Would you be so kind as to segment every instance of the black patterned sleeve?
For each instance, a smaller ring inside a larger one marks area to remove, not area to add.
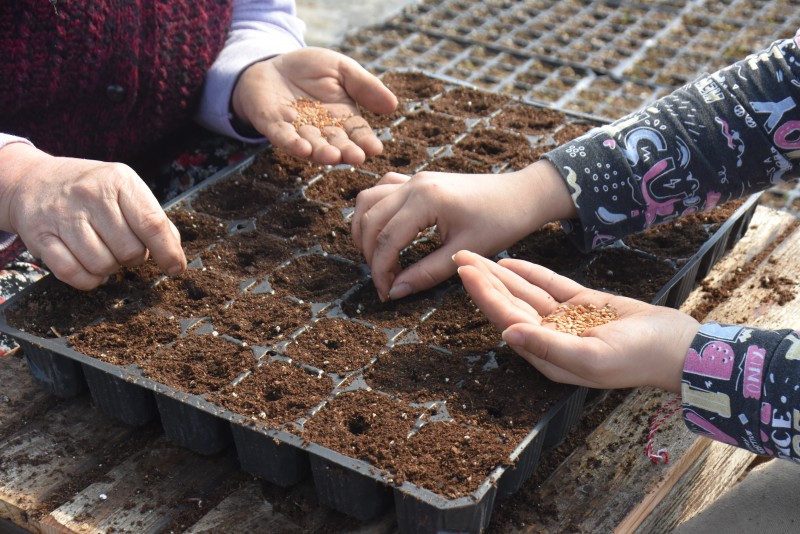
[[[684,421],[690,430],[716,440],[747,449],[757,454],[800,460],[800,332],[791,330],[763,330],[739,326],[708,323],[703,325],[694,339],[685,360],[681,390]]]
[[[679,217],[712,208],[721,203],[797,178],[800,169],[800,31],[794,38],[776,42],[765,50],[712,74],[703,76],[647,106],[611,124],[597,128],[543,155],[557,167],[567,183],[578,210],[579,220],[561,222],[582,250],[589,250],[618,238]]]

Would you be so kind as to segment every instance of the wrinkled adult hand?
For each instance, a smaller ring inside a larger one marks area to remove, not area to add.
[[[675,392],[679,392],[684,358],[700,324],[691,317],[675,309],[652,305],[636,300],[586,288],[578,283],[541,266],[520,260],[505,259],[495,263],[471,252],[460,251],[453,258],[463,283],[475,303],[496,326],[503,331],[503,338],[511,348],[549,378],[556,381],[597,388],[614,388],[653,386]],[[616,320],[591,328],[579,336],[556,331],[551,323],[542,323],[542,318],[561,305],[592,304],[599,308],[610,305],[620,317]]]
[[[352,59],[339,53],[322,48],[308,47],[253,64],[243,72],[234,89],[232,100],[234,113],[268,138],[272,145],[287,150],[290,154],[322,164],[361,164],[367,157],[379,154],[383,147],[365,119],[359,115],[359,106],[375,113],[390,113],[397,107],[397,98],[383,83]],[[302,97],[320,101],[335,118],[347,118],[341,127],[326,127],[324,133],[314,126],[306,125],[297,130],[292,123],[298,114],[291,104]]]
[[[549,162],[540,161],[519,171],[503,174],[466,174],[421,172],[410,178],[396,173],[388,173],[373,187],[359,193],[351,225],[353,240],[370,266],[374,283],[381,299],[397,299],[430,288],[456,273],[451,257],[457,250],[468,249],[487,256],[496,254],[551,220],[572,216],[574,208],[566,187],[557,171]],[[401,272],[399,261],[399,253],[412,242],[420,232],[435,225],[442,243],[441,247]]]
[[[143,263],[150,253],[160,268],[170,275],[180,274],[186,267],[186,259],[181,246],[179,232],[168,218],[150,189],[132,169],[122,164],[51,156],[31,146],[21,143],[11,143],[0,150],[0,228],[18,234],[33,255],[41,259],[57,278],[79,289],[87,290],[97,287],[122,266],[132,267]]]

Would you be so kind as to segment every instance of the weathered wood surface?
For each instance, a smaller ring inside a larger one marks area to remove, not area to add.
[[[392,533],[396,530],[392,511],[374,522],[360,523],[317,504],[311,481],[286,489],[264,484],[239,471],[233,451],[203,457],[169,443],[156,423],[140,428],[129,427],[95,410],[88,395],[61,401],[44,393],[31,377],[19,354],[0,358],[0,517],[33,532],[59,533],[130,532],[264,532],[283,533],[306,532]],[[594,532],[667,531],[697,512],[738,480],[751,464],[753,455],[688,433],[677,414],[656,433],[656,448],[667,447],[672,462],[654,466],[643,453],[649,420],[671,395],[644,388],[634,390],[545,481],[530,481],[516,497],[516,521],[503,524],[503,532]],[[800,231],[793,232],[747,276],[729,299],[711,311],[706,320],[745,322],[759,326],[793,326],[800,307],[797,299],[780,306],[770,300],[769,290],[758,282],[763,275],[795,277],[791,266],[800,246]],[[710,286],[716,285],[771,245],[795,219],[789,214],[759,207],[746,235],[706,278]],[[703,302],[703,291],[697,289],[682,307],[686,311]]]

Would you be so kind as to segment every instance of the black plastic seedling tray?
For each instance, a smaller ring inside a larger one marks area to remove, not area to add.
[[[115,366],[75,351],[68,346],[66,338],[49,339],[31,335],[8,326],[3,315],[0,326],[20,344],[35,376],[54,394],[64,397],[73,396],[88,387],[95,405],[103,412],[131,425],[143,425],[159,417],[166,435],[175,443],[201,454],[214,454],[234,443],[242,469],[268,482],[285,487],[299,483],[311,475],[320,501],[341,512],[362,520],[373,519],[394,505],[399,529],[403,532],[479,532],[488,525],[496,498],[514,494],[536,469],[541,453],[561,443],[578,420],[588,391],[584,388],[573,388],[552,406],[517,446],[505,465],[499,465],[469,496],[449,498],[407,482],[399,486],[392,484],[391,478],[368,463],[304,440],[295,433],[254,424],[247,418],[220,407],[202,397],[185,393],[143,377],[136,369]],[[264,365],[282,356],[261,355]],[[331,389],[333,396],[339,391],[334,380]],[[51,284],[55,281],[49,277],[38,284]],[[6,305],[14,307],[15,298]]]
[[[562,442],[580,417],[588,390],[570,386],[528,430],[508,458],[495,467],[468,495],[452,499],[406,481],[397,485],[390,474],[365,461],[305,440],[301,429],[327,405],[336,402],[337,396],[354,390],[369,389],[363,375],[394,345],[412,342],[414,328],[437,313],[435,307],[400,329],[385,329],[387,343],[364,367],[345,373],[327,373],[324,369],[303,363],[300,367],[331,383],[327,397],[301,418],[277,427],[233,412],[212,401],[213,395],[187,393],[145,377],[137,364],[113,365],[72,349],[68,337],[49,338],[31,334],[8,324],[8,312],[18,306],[20,301],[59,282],[48,276],[2,306],[1,329],[20,343],[34,376],[54,395],[68,398],[88,389],[98,409],[130,425],[142,425],[159,417],[167,436],[179,444],[201,454],[214,454],[234,444],[242,469],[277,486],[291,486],[311,476],[321,502],[364,521],[376,517],[394,505],[399,531],[406,533],[435,532],[480,532],[488,526],[495,500],[512,494],[536,471],[541,454]],[[756,205],[757,197],[751,197],[717,228],[694,254],[674,266],[675,274],[654,297],[653,302],[677,308],[696,284],[745,232]],[[325,302],[313,302],[311,323],[325,317],[336,317],[367,324],[365,318],[347,317],[340,304],[361,287],[371,283],[366,267],[350,259],[340,258],[356,272],[353,285]],[[236,182],[265,152],[223,171],[171,202],[166,209],[194,210],[192,202],[205,191],[220,184]],[[286,356],[285,345],[302,338],[302,327],[279,343],[252,347],[253,368],[278,362],[298,364]],[[488,127],[487,120],[466,119],[466,132],[446,144],[426,148],[428,163],[453,152],[474,128]],[[313,176],[287,181],[297,197],[304,199],[309,185],[324,179],[340,168],[322,168]],[[384,127],[381,133],[391,140],[392,129],[413,113],[431,110],[425,101],[407,101],[402,104],[401,117]],[[234,217],[225,220],[226,233],[217,245],[253,227],[252,220]],[[333,257],[322,246],[305,244],[299,250],[296,245],[280,265],[306,255]],[[202,329],[214,329],[201,316],[182,320],[182,338]],[[244,277],[239,285],[247,291],[270,291],[269,276],[254,280]],[[444,92],[466,87],[463,83],[443,77],[429,76],[432,81],[443,83]],[[599,125],[595,118],[568,113],[567,122]],[[236,377],[230,384],[234,387],[249,379],[251,370]],[[201,265],[204,251],[190,264],[191,269]],[[508,105],[532,106],[527,102],[510,99]],[[443,295],[459,289],[452,285],[440,289]],[[351,210],[341,208],[340,215],[346,220]],[[528,139],[533,144],[549,136]],[[370,176],[375,172],[353,170]],[[590,255],[583,264],[592,263]],[[494,170],[503,173],[503,165]]]

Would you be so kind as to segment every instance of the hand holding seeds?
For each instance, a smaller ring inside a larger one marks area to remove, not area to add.
[[[359,113],[360,107],[375,113],[390,113],[397,107],[397,98],[381,82],[351,58],[327,49],[309,47],[284,54],[255,64],[246,69],[237,82],[232,98],[232,107],[237,118],[262,134],[276,147],[284,149],[296,157],[307,158],[319,164],[361,164],[367,157],[379,154],[384,147],[367,122]]]
[[[541,266],[520,260],[506,259],[496,263],[468,251],[460,251],[453,257],[464,285],[475,303],[502,332],[504,340],[519,354],[545,375],[556,381],[597,388],[614,388],[653,386],[675,392],[679,391],[685,355],[699,326],[696,320],[678,310],[652,305],[636,300],[586,288],[578,283]]]

